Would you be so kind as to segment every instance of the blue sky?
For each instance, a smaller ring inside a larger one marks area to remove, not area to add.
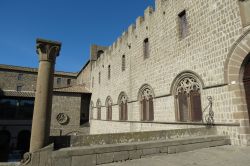
[[[35,49],[35,41],[38,37],[62,42],[62,47],[60,55],[57,59],[56,66],[56,70],[78,72],[89,58],[89,49],[91,44],[95,44],[107,46],[111,45],[128,27],[130,24],[135,23],[135,19],[139,16],[142,16],[147,6],[154,6],[154,0],[0,0],[0,58],[0,64],[5,64],[23,66],[34,67],[38,67],[38,58]]]

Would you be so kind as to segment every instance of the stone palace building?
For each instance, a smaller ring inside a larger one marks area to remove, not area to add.
[[[109,47],[103,47],[93,46],[91,50],[90,64],[91,70],[90,74],[91,80],[90,89],[92,93],[91,102],[91,125],[90,132],[94,134],[168,129],[197,127],[212,122],[217,128],[219,134],[230,135],[232,145],[250,145],[249,115],[250,111],[250,74],[250,26],[250,0],[209,0],[205,1],[189,0],[156,0],[155,9],[148,7],[145,11],[143,17],[138,17],[135,22]]]
[[[186,129],[200,127],[209,125],[215,127],[219,135],[229,135],[232,145],[250,145],[250,129],[249,125],[250,111],[250,0],[208,0],[204,1],[192,0],[155,0],[155,8],[149,7],[144,11],[144,16],[140,17],[110,46],[91,45],[90,59],[78,73],[55,72],[55,76],[51,122],[51,135],[79,134],[86,133],[86,130],[81,129],[81,119],[85,118],[85,122],[89,121],[90,126],[87,133],[92,134],[163,130],[172,129]],[[1,73],[0,87],[2,92],[0,105],[10,93],[20,94],[20,91],[34,91],[34,87],[29,85],[35,81],[35,77],[30,81],[19,81],[32,73],[29,69],[21,68],[13,70],[8,66],[0,65]],[[67,116],[69,121],[60,123],[59,115]],[[1,104],[0,114],[4,111]],[[2,127],[0,130],[6,131],[6,127]],[[64,84],[57,88],[57,83]],[[27,89],[21,89],[28,84]]]

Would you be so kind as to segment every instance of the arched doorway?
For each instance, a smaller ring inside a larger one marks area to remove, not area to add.
[[[26,130],[22,130],[24,131],[19,132],[17,139],[17,149],[21,151],[22,155],[26,152],[28,152],[29,151],[30,139],[31,134],[30,131]]]
[[[246,101],[248,113],[249,118],[250,120],[250,57],[249,59],[250,54],[248,54],[244,67],[243,81],[246,98]]]
[[[233,143],[234,144],[250,145],[250,141],[249,137],[250,133],[250,123],[249,125],[250,117],[250,105],[249,78],[249,74],[250,68],[249,70],[250,48],[250,28],[245,33],[240,36],[238,40],[236,40],[234,44],[229,51],[227,58],[225,62],[224,77],[225,82],[228,86],[228,89],[231,94],[231,97],[234,102],[232,104],[236,109],[232,112],[232,116],[236,123],[240,123],[238,139],[234,140]]]
[[[11,136],[10,132],[9,132],[5,130],[1,130],[0,133],[0,162],[5,162],[8,160],[8,156],[10,149],[10,145],[9,147]]]

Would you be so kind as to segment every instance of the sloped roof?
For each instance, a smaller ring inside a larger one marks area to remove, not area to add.
[[[9,90],[5,90],[0,92],[0,96],[4,96],[19,97],[35,97],[35,92],[33,91],[17,91]]]
[[[85,87],[87,86],[83,85],[73,85],[73,86],[58,88],[54,88],[54,90],[52,91],[57,92],[62,92],[77,93],[91,93],[89,89]]]
[[[10,65],[0,64],[0,69],[8,70],[17,71],[21,71],[28,72],[37,73],[38,71],[38,69],[36,68],[24,67],[20,66],[16,66]],[[55,71],[55,73],[53,74],[57,75],[72,76],[76,77],[78,73],[71,72]]]

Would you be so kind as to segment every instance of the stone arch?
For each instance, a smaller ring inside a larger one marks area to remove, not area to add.
[[[128,101],[128,97],[126,93],[125,92],[121,92],[118,98],[118,102],[117,103],[119,107],[119,119],[125,121],[123,120],[128,120],[128,109],[127,105]]]
[[[109,95],[106,99],[105,104],[106,108],[108,105],[113,105],[113,101],[111,97]]]
[[[237,81],[243,80],[242,79],[242,71],[241,71],[243,63],[250,51],[250,29],[248,29],[233,45],[230,50],[227,56],[224,66],[224,80],[226,84],[232,84],[241,83]]]
[[[108,120],[112,120],[112,109],[113,101],[111,97],[109,95],[106,99],[105,105],[106,107],[106,119]]]
[[[249,123],[250,115],[250,111],[248,108],[249,103],[248,103],[246,98],[249,97],[245,90],[243,79],[246,65],[249,63],[250,55],[250,29],[249,29],[245,31],[245,32],[234,44],[231,48],[227,56],[227,58],[225,62],[224,71],[224,77],[225,83],[229,85],[229,90],[233,96],[232,100],[234,105],[237,109],[233,114],[233,118],[238,121],[239,121],[241,125],[240,124],[239,134],[243,136],[240,137],[242,138],[241,143],[244,144],[249,145],[250,143],[250,139],[246,139],[245,135],[249,135],[250,131]]]
[[[139,90],[138,93],[138,101],[140,101],[142,96],[143,96],[143,94],[146,90],[150,91],[153,98],[155,98],[155,96],[153,88],[148,84],[143,84]]]
[[[201,78],[198,74],[190,70],[187,70],[183,71],[176,76],[172,82],[170,89],[170,93],[171,95],[175,95],[176,88],[178,85],[178,84],[180,81],[181,80],[186,77],[191,77],[197,80],[201,86],[201,89],[205,88],[204,87],[204,83]]]
[[[141,120],[144,121],[153,121],[154,119],[154,103],[153,98],[154,100],[155,96],[153,89],[150,85],[146,84],[143,84],[139,90],[138,93],[138,100],[140,103]]]
[[[101,107],[101,101],[98,97],[96,104],[96,107]]]
[[[128,101],[128,97],[126,93],[123,91],[119,94],[117,102],[118,106],[119,104],[119,103],[125,100]]]
[[[175,112],[176,120],[185,122],[188,121],[202,121],[202,115],[201,94],[201,89],[203,89],[204,85],[204,84],[201,79],[198,75],[191,71],[186,71],[177,75],[177,76],[174,80],[171,87],[171,93],[174,97],[175,107]]]

